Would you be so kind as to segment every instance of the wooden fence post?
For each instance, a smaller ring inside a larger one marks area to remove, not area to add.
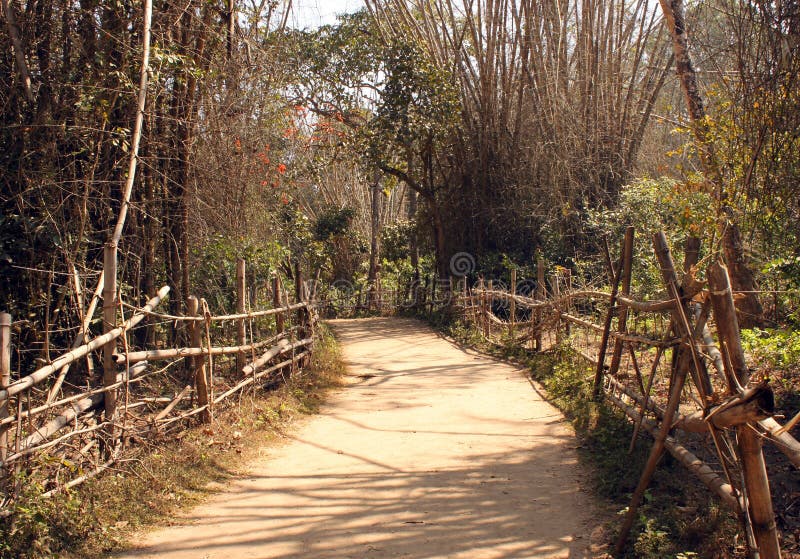
[[[562,326],[566,321],[562,322],[561,315],[562,313],[560,305],[561,292],[560,290],[559,275],[558,271],[550,276],[552,293],[553,300],[557,302],[556,306],[557,312],[555,330],[556,338],[556,342],[559,346],[563,339],[561,331]]]
[[[511,281],[510,292],[511,296],[510,303],[510,327],[509,325],[510,336],[513,342],[515,332],[516,314],[516,302],[514,297],[516,296],[517,276],[517,270],[512,268],[511,273]]]
[[[103,333],[106,334],[116,327],[117,295],[117,245],[111,241],[104,245],[104,274],[103,299]],[[115,436],[114,422],[115,420],[117,395],[116,390],[110,390],[104,393],[104,410],[105,420],[109,425],[104,432],[107,438],[103,447],[106,458],[112,454]],[[114,357],[116,346],[116,341],[111,341],[103,346],[103,386],[107,387],[116,383],[117,369]]]
[[[742,462],[748,509],[759,553],[761,559],[780,559],[780,547],[776,527],[767,473],[762,450],[762,437],[749,424],[737,426],[737,439]],[[727,269],[721,262],[710,265],[708,275],[712,305],[721,349],[734,370],[729,373],[736,376],[739,386],[746,386],[750,376],[741,342],[736,312]],[[730,390],[734,394],[738,392],[738,387],[730,386]]]
[[[10,384],[11,362],[11,330],[12,318],[10,314],[6,313],[0,313],[0,390],[6,390]],[[8,435],[9,425],[0,426],[0,475],[4,475],[5,471],[5,463],[7,455]],[[9,416],[9,399],[6,399],[0,406],[0,419],[4,419]]]
[[[488,299],[486,291],[486,285],[481,277],[479,286],[480,292],[480,304],[481,308],[480,312],[481,320],[481,328],[483,336],[488,339],[489,334],[488,315],[487,303]]]
[[[281,284],[280,277],[276,272],[272,278],[273,302],[273,308],[278,308],[282,306],[281,295]],[[278,313],[275,315],[276,327],[276,334],[280,334],[284,332],[285,328],[285,318],[284,313]]]
[[[462,292],[462,297],[463,315],[465,323],[468,319],[468,312],[467,307],[470,303],[469,304],[468,295],[467,278],[466,275],[463,279]]]
[[[304,285],[302,277],[302,273],[299,261],[295,263],[294,272],[295,286],[294,284],[296,302],[301,303],[305,301]],[[305,336],[307,325],[307,320],[308,314],[307,309],[302,308],[297,310],[297,324],[301,329],[300,333],[298,334],[301,338]]]
[[[486,338],[491,337],[492,333],[492,322],[490,318],[488,318],[492,316],[492,305],[494,302],[494,298],[491,292],[493,287],[494,282],[490,279],[486,284]]]
[[[243,315],[246,311],[246,261],[242,258],[238,258],[236,264],[236,312]],[[239,319],[237,322],[237,332],[236,339],[237,345],[242,346],[246,344],[246,326],[245,319]],[[236,354],[236,367],[238,371],[242,370],[246,364],[246,356],[244,352],[240,352]],[[189,314],[196,314],[196,312]]]
[[[630,293],[632,273],[632,265],[634,242],[634,228],[630,226],[626,228],[623,244],[622,265],[621,292],[623,296],[628,297]],[[616,338],[614,344],[611,362],[608,374],[614,376],[617,372],[620,365],[623,349],[623,342],[620,338]],[[619,310],[617,324],[617,331],[622,334],[626,332],[627,328],[627,317],[628,309],[626,303],[620,303],[618,306]]]
[[[610,251],[606,247],[608,266],[611,272],[612,282],[609,303],[609,308],[606,316],[599,349],[597,366],[594,381],[594,395],[596,399],[601,398],[603,387],[602,385],[605,365],[605,361],[610,335],[611,326],[615,312],[619,287],[622,279],[623,269],[625,265],[624,260],[621,264],[615,271],[610,255]],[[625,247],[627,247],[629,231],[632,236],[631,228],[627,228],[623,244],[623,259],[625,254]],[[680,300],[675,304],[680,305]],[[671,273],[674,275],[674,268]]]
[[[546,295],[545,288],[545,263],[543,258],[538,258],[537,263],[537,282],[535,299],[539,301],[543,301]],[[543,317],[543,313],[541,309],[537,309],[535,313],[535,323],[534,327],[536,328],[535,341],[535,349],[537,352],[541,352],[543,348],[542,339],[542,334],[541,325]]]
[[[638,508],[665,448],[665,442],[672,427],[674,418],[677,412],[689,368],[698,368],[697,359],[692,333],[685,322],[684,310],[678,292],[678,283],[673,261],[666,238],[662,231],[653,236],[654,251],[660,266],[662,279],[668,290],[668,295],[675,301],[672,313],[677,332],[689,346],[690,352],[684,355],[691,355],[690,359],[680,359],[675,369],[670,383],[668,404],[664,410],[658,432],[637,486],[634,492],[615,546],[615,555],[620,555],[637,516]]]
[[[206,359],[204,355],[198,355],[192,358],[192,370],[197,399],[198,406],[210,406],[207,376],[205,363]],[[196,321],[190,322],[191,340],[191,346],[198,348],[202,347],[202,343],[203,323]],[[189,316],[201,316],[199,301],[195,296],[190,296],[187,301],[188,312]],[[212,419],[211,409],[207,407],[205,411],[201,412],[201,420],[205,423],[210,423]]]

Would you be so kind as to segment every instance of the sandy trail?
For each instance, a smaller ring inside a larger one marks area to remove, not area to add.
[[[542,399],[517,368],[459,349],[419,322],[406,318],[331,321],[349,366],[350,386],[334,395],[321,413],[300,425],[284,446],[268,449],[249,475],[231,483],[225,491],[184,516],[183,525],[161,529],[144,538],[140,548],[124,557],[173,558],[491,558],[587,557],[591,530],[599,523],[591,497],[579,489],[584,474],[577,465],[574,436],[558,411]]]

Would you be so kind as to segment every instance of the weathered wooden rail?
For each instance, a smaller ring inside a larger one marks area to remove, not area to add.
[[[201,422],[212,422],[215,408],[246,387],[269,383],[280,376],[288,377],[301,369],[312,351],[316,332],[316,309],[304,287],[299,270],[295,270],[295,302],[291,302],[277,275],[272,278],[273,308],[249,310],[244,280],[246,263],[240,260],[237,266],[237,308],[234,314],[213,315],[204,299],[189,297],[186,316],[163,315],[155,310],[170,294],[165,286],[141,308],[135,308],[125,320],[118,292],[103,288],[103,301],[114,300],[114,307],[103,304],[104,332],[87,342],[73,344],[72,349],[33,371],[12,371],[12,316],[0,313],[0,516],[11,514],[22,474],[36,473],[45,483],[45,496],[79,484],[109,468],[139,441],[189,424],[185,420],[197,416]],[[132,348],[129,342],[133,331],[146,325],[149,318],[168,325],[174,333],[169,339],[188,341],[187,347]],[[96,353],[102,353],[102,374],[94,374]],[[103,278],[114,278],[115,270],[107,263]],[[214,344],[214,340],[228,341],[233,337],[235,345]],[[80,334],[82,340],[91,319],[89,315]],[[224,324],[235,325],[235,331],[226,334]],[[93,300],[87,313],[92,313],[98,302]],[[107,258],[116,256],[107,250]]]

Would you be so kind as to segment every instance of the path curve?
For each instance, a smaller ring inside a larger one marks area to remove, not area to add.
[[[332,397],[321,413],[301,425],[286,444],[269,450],[247,477],[233,481],[225,491],[187,514],[184,525],[162,529],[147,536],[138,550],[124,557],[237,559],[242,558],[459,558],[482,559],[589,557],[590,534],[598,523],[591,496],[579,488],[585,476],[577,464],[574,436],[557,409],[545,402],[519,369],[459,348],[416,320],[396,318],[331,321],[349,367],[349,386]]]

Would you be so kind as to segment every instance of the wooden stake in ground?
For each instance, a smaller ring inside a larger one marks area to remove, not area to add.
[[[510,300],[510,310],[509,329],[510,337],[513,343],[515,333],[516,313],[516,301],[514,297],[516,295],[517,275],[517,270],[512,268],[511,273],[511,283],[510,292],[512,296]]]
[[[545,264],[544,259],[540,258],[537,261],[537,282],[535,298],[540,301],[544,300],[545,296]],[[543,318],[542,310],[538,309],[535,312],[536,333],[535,340],[535,351],[542,351],[542,335],[540,326]]]
[[[620,555],[624,547],[631,529],[637,517],[638,508],[658,463],[665,449],[665,442],[670,431],[677,411],[689,367],[680,366],[676,370],[670,386],[668,404],[664,411],[662,421],[639,482],[633,495],[615,547],[615,554]],[[685,341],[694,352],[694,344],[691,331],[681,331],[683,323],[678,316],[682,313],[681,301],[677,296],[677,278],[672,257],[663,231],[654,235],[653,243],[656,255],[661,269],[662,278],[674,302],[673,316],[680,332]]]
[[[10,384],[11,356],[11,328],[12,318],[10,314],[6,313],[0,313],[0,390],[6,390]],[[8,435],[8,430],[11,426],[0,426],[0,476],[5,475],[5,463],[7,455]],[[9,416],[9,402],[6,400],[0,404],[0,420],[4,419]]]
[[[117,298],[117,245],[112,241],[107,243],[104,248],[104,276],[103,299],[103,333],[107,334],[116,328]],[[110,390],[104,394],[104,403],[105,421],[109,423],[106,433],[107,438],[105,450],[106,459],[110,457],[113,452],[115,433],[114,424],[116,412],[117,395],[115,390]],[[109,386],[116,383],[117,370],[114,355],[116,351],[116,340],[104,344],[103,349],[103,386]]]
[[[632,265],[634,242],[634,228],[630,226],[626,228],[623,244],[622,263],[621,294],[627,298],[630,294],[632,271]],[[609,371],[609,375],[615,375],[619,368],[623,350],[623,342],[618,336],[615,340]],[[627,318],[628,310],[627,305],[623,302],[619,302],[618,310],[617,330],[621,335],[627,332]]]
[[[198,407],[209,405],[209,394],[204,354],[189,358],[192,360],[193,379],[197,397],[197,403]],[[202,345],[203,324],[200,322],[190,322],[191,342],[192,347],[200,348]],[[187,302],[188,311],[191,316],[199,316],[200,304],[198,299],[194,296],[190,296]],[[204,423],[210,423],[212,418],[210,409],[206,408],[201,414],[201,418]]]
[[[237,313],[242,314],[246,312],[246,265],[245,260],[240,258],[236,264],[236,292],[237,298],[236,303]],[[237,345],[242,346],[246,344],[246,331],[244,318],[237,320]],[[246,363],[246,356],[243,352],[236,355],[236,370],[240,372]]]
[[[273,301],[273,308],[278,308],[282,306],[281,297],[281,283],[279,275],[275,274],[272,279]],[[279,313],[275,315],[276,327],[276,335],[285,331],[285,318],[284,313]]]
[[[762,451],[762,438],[752,425],[740,425],[737,429],[737,440],[741,457],[747,498],[747,507],[757,544],[760,559],[778,559],[781,555],[771,498],[768,477]],[[727,350],[728,360],[740,388],[746,386],[749,379],[750,373],[745,361],[730,282],[727,270],[723,264],[717,262],[709,267],[708,276],[712,303],[720,345]],[[732,392],[739,392],[738,387],[730,387]]]

